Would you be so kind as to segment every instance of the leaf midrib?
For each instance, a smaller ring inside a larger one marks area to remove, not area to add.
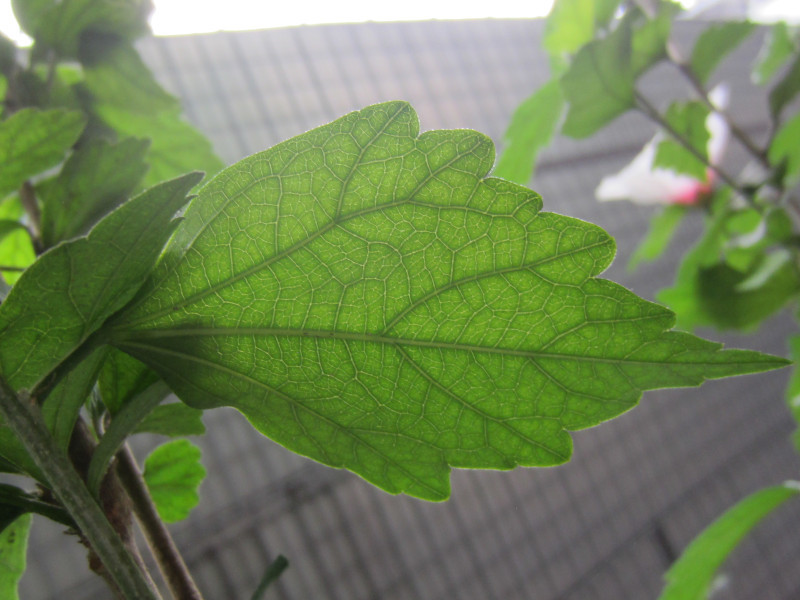
[[[351,341],[391,345],[400,347],[408,346],[522,357],[534,360],[541,359],[567,360],[592,363],[668,366],[686,364],[679,361],[650,359],[610,358],[532,350],[518,350],[510,348],[482,346],[461,343],[393,337],[387,335],[328,330],[320,330],[268,327],[240,328],[197,327],[195,328],[138,330],[117,339],[117,343],[121,346],[130,345],[160,351],[163,347],[146,343],[147,339],[156,339],[186,337],[222,337],[261,336],[303,338],[321,340]],[[765,366],[771,364],[784,364],[778,361],[747,361],[735,363],[693,362],[689,364],[703,367],[730,364]],[[633,319],[615,319],[590,321],[587,325],[641,321],[663,318],[663,315],[647,315]]]

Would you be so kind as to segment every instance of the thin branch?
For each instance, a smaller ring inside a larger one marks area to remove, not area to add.
[[[202,596],[191,575],[166,526],[159,516],[155,505],[149,493],[138,466],[128,446],[124,445],[117,455],[117,473],[133,505],[134,511],[161,572],[175,600],[202,600]]]
[[[21,442],[36,465],[40,469],[57,498],[74,520],[124,597],[133,600],[160,600],[158,593],[152,588],[144,574],[115,531],[101,508],[89,492],[67,456],[57,444],[45,425],[42,413],[26,392],[16,393],[0,375],[0,413]]]
[[[700,152],[683,136],[677,131],[673,127],[643,95],[637,91],[634,92],[638,109],[662,128],[678,143],[704,164],[708,168],[714,171],[720,178],[723,181],[738,193],[747,199],[751,196],[739,186],[733,178],[719,166],[712,164],[706,156]]]
[[[4,265],[0,265],[0,271],[18,272],[22,272],[26,269],[23,267]]]

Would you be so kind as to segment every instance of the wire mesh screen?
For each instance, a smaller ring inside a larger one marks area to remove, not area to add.
[[[787,439],[793,427],[782,400],[786,373],[708,383],[701,389],[648,393],[636,410],[608,424],[576,434],[573,462],[556,469],[518,469],[507,473],[454,471],[452,500],[438,505],[384,494],[350,473],[328,469],[292,454],[256,434],[239,414],[222,408],[205,416],[210,433],[198,440],[210,475],[201,488],[201,503],[189,519],[172,529],[207,599],[249,598],[266,566],[281,552],[292,562],[268,597],[287,599],[487,599],[646,599],[658,596],[664,570],[692,537],[727,507],[753,490],[797,476],[800,464]],[[218,152],[228,163],[368,104],[391,99],[411,100],[420,115],[423,129],[465,127],[481,130],[499,142],[515,106],[547,79],[547,61],[539,48],[543,24],[537,21],[468,21],[330,26],[147,40],[140,49],[165,86],[183,99],[189,119],[211,138]],[[652,132],[644,120],[633,116],[620,119],[596,137],[582,142],[560,140],[546,153],[533,187],[543,195],[546,209],[598,222],[617,238],[620,255],[608,274],[647,298],[669,282],[677,261],[675,254],[632,275],[624,270],[627,256],[646,229],[649,211],[626,204],[597,204],[592,193],[600,178],[627,162]],[[744,545],[729,565],[727,584],[715,598],[800,598],[800,537],[796,532],[800,511],[796,505],[781,512]],[[33,533],[23,598],[107,598],[108,592],[88,574],[82,549],[56,527],[38,521]],[[764,98],[748,84],[741,61],[750,61],[757,48],[755,38],[727,61],[719,76],[733,86],[732,114],[756,137],[765,131]],[[787,323],[776,318],[754,338],[727,338],[737,344],[782,354]],[[657,72],[645,79],[644,92],[660,105],[675,94],[674,79]],[[690,245],[698,230],[690,226],[681,230],[675,252]],[[162,440],[142,435],[135,447],[141,452]],[[680,30],[687,42],[697,32],[689,23]],[[730,160],[743,162],[734,148]]]

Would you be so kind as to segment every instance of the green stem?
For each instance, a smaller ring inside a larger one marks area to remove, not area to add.
[[[128,446],[124,445],[117,455],[118,462],[117,471],[119,478],[133,505],[134,511],[160,570],[175,600],[202,600],[202,596],[191,575],[167,528],[159,516],[137,464]]]
[[[74,520],[124,597],[130,600],[160,600],[158,593],[150,586],[145,576],[114,530],[100,507],[89,492],[67,456],[58,446],[46,426],[40,410],[25,391],[16,394],[0,376],[0,413],[25,447],[34,462],[44,475],[57,498]]]

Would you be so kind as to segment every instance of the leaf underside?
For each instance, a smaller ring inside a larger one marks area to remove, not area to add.
[[[108,326],[111,342],[157,371],[185,403],[197,408],[234,405],[263,433],[292,450],[332,466],[350,469],[385,490],[437,501],[448,497],[450,467],[506,469],[564,463],[572,453],[570,430],[584,429],[621,414],[636,404],[644,389],[700,384],[704,379],[782,367],[784,360],[746,351],[722,351],[720,346],[670,329],[675,315],[613,283],[595,278],[613,260],[614,241],[600,228],[573,218],[540,212],[541,198],[530,190],[487,175],[494,160],[492,141],[470,130],[419,133],[417,116],[409,105],[395,101],[358,111],[235,164],[209,183],[189,208],[162,260],[133,303]]]

